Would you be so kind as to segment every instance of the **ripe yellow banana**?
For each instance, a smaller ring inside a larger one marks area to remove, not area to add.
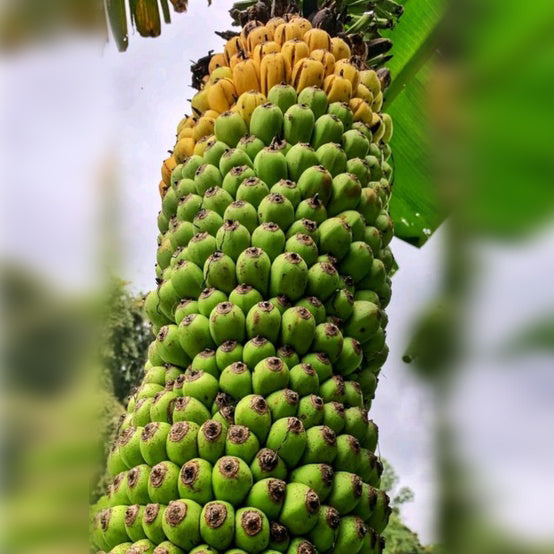
[[[208,96],[209,108],[213,109],[221,113],[228,110],[235,102],[238,96],[233,81],[225,78],[217,81],[209,87],[207,94]]]
[[[265,55],[273,53],[279,53],[281,50],[280,46],[274,41],[269,41],[262,44],[258,44],[254,49],[252,54],[252,58],[257,65],[258,73],[260,70],[261,60]]]
[[[348,44],[344,40],[339,37],[333,37],[331,40],[331,52],[335,58],[335,61],[338,61],[342,59],[349,59],[351,56],[351,50]]]
[[[206,110],[210,108],[208,97],[208,92],[209,88],[205,88],[194,95],[191,101],[191,106],[194,113],[198,116],[202,115]]]
[[[191,137],[180,139],[176,144],[173,152],[173,156],[177,163],[182,163],[185,159],[193,154],[195,145],[195,140]]]
[[[290,19],[290,23],[294,24],[300,31],[303,35],[312,28],[312,26],[309,20],[304,18],[297,15],[295,15]]]
[[[251,59],[247,59],[236,64],[233,70],[233,80],[238,96],[245,92],[251,90],[259,91],[260,89],[259,76],[255,62]]]
[[[188,127],[189,128],[184,128],[179,131],[177,136],[177,140],[179,140],[183,138],[194,138],[195,130],[196,127],[192,128]]]
[[[227,61],[228,66],[232,57],[240,51],[243,51],[245,48],[245,44],[239,36],[235,36],[228,40],[225,45],[224,50],[224,54]]]
[[[212,135],[214,131],[215,119],[211,117],[204,115],[198,121],[196,125],[192,130],[193,132],[192,137],[194,140],[196,142],[202,138],[202,137]]]
[[[271,40],[274,40],[274,36],[276,28],[280,25],[285,23],[284,19],[280,17],[273,17],[267,22],[265,26],[272,38]]]
[[[250,32],[247,38],[247,49],[249,53],[252,53],[258,44],[262,44],[271,40],[270,35],[265,26],[257,27]]]
[[[301,60],[299,60],[294,67],[292,75],[292,83],[298,93],[305,88],[311,86],[322,87],[325,75],[323,66],[321,62],[308,58]]]
[[[348,79],[352,84],[352,90],[356,90],[360,81],[359,71],[352,63],[345,59],[342,59],[335,63],[335,68],[334,73],[340,76]]]
[[[252,30],[258,27],[264,26],[263,22],[256,20],[251,20],[246,23],[242,29],[240,34],[240,38],[245,48],[247,42],[247,38]]]
[[[221,66],[214,69],[210,74],[209,78],[209,82],[212,83],[221,78],[232,78],[232,71],[230,67],[226,66]]]
[[[163,161],[161,169],[162,182],[169,187],[171,181],[170,180],[171,174],[173,170],[176,166],[177,162],[173,156],[171,156]]]
[[[329,34],[325,31],[321,29],[315,28],[311,29],[305,33],[303,38],[310,48],[310,52],[317,49],[324,49],[331,52],[331,38]]]
[[[367,102],[368,104],[372,105],[373,101],[373,95],[371,92],[364,84],[360,83],[357,88],[355,92],[355,96],[361,98]]]
[[[284,23],[278,26],[275,31],[273,40],[282,47],[282,46],[286,41],[294,39],[303,39],[303,34],[299,26],[295,25],[294,22],[287,22],[289,23]]]
[[[170,187],[170,184],[166,184],[163,180],[161,180],[158,187],[159,193],[161,198],[163,199],[167,191]]]
[[[215,53],[210,60],[208,68],[209,68],[209,72],[210,74],[216,69],[220,67],[223,67],[228,65],[228,61],[224,53]]]
[[[262,104],[266,101],[266,97],[261,92],[253,91],[248,91],[241,94],[236,104],[237,110],[240,114],[248,126],[249,126],[252,114],[256,107]]]
[[[360,82],[368,88],[372,92],[374,99],[380,91],[381,93],[381,86],[379,78],[374,70],[369,69],[360,71]]]
[[[326,77],[334,72],[335,63],[335,59],[332,53],[326,50],[322,49],[317,49],[312,51],[309,57],[318,61],[322,63]]]
[[[229,66],[233,71],[237,64],[249,58],[248,53],[244,50],[242,50],[233,55],[230,60]]]
[[[373,101],[372,106],[373,111],[378,112],[380,112],[382,108],[383,102],[383,94],[380,90],[375,96]]]
[[[262,58],[260,66],[260,83],[262,92],[266,97],[268,92],[273,86],[282,82],[286,82],[287,74],[286,64],[283,55],[280,53],[275,53],[273,54],[268,54]]]
[[[204,152],[208,146],[216,142],[216,138],[212,135],[213,136],[208,136],[204,137],[197,142],[194,149],[193,154],[196,155],[203,156]]]
[[[177,127],[177,133],[179,133],[185,128],[193,128],[196,123],[196,118],[192,116],[184,116],[186,117],[182,118]]]
[[[386,131],[385,125],[378,113],[372,113],[372,119],[370,124],[370,128],[372,132],[373,136],[373,142],[379,143],[384,136]]]
[[[328,103],[339,102],[349,102],[352,95],[352,83],[347,79],[334,74],[326,76],[324,83],[323,88],[328,98]]]
[[[354,98],[350,100],[349,105],[354,117],[354,121],[362,121],[367,124],[371,126],[373,121],[373,116],[377,114],[373,114],[371,107],[369,104],[360,98]]]
[[[310,52],[308,46],[304,41],[297,39],[292,39],[284,43],[281,49],[281,51],[286,63],[289,81],[291,77],[294,67],[298,61],[309,56]]]

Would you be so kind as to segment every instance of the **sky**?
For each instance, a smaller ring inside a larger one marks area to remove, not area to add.
[[[70,38],[0,59],[0,182],[2,186],[2,258],[20,261],[40,273],[62,290],[85,291],[96,285],[102,274],[100,247],[106,197],[99,182],[109,167],[115,180],[118,210],[110,223],[119,231],[118,258],[109,268],[129,281],[134,291],[145,291],[153,286],[161,162],[173,145],[176,125],[186,111],[191,95],[189,61],[221,47],[222,42],[212,31],[227,29],[228,18],[222,2],[208,10],[203,2],[191,2],[189,14],[175,16],[156,41],[132,36],[128,52],[120,55],[111,44],[105,46],[92,39]],[[477,252],[479,278],[470,301],[472,349],[456,391],[453,415],[457,424],[464,457],[479,470],[480,485],[492,514],[512,530],[528,536],[551,536],[553,527],[554,499],[552,430],[554,423],[552,360],[541,355],[507,360],[496,353],[497,346],[538,313],[553,313],[554,235],[553,230],[517,246],[482,244]],[[400,268],[393,280],[393,298],[389,308],[388,342],[392,353],[382,373],[371,416],[380,427],[380,453],[394,465],[403,485],[413,488],[416,500],[402,509],[407,522],[426,542],[434,539],[433,417],[431,394],[401,360],[414,318],[439,289],[445,230],[439,230],[420,251],[395,239],[392,246]]]

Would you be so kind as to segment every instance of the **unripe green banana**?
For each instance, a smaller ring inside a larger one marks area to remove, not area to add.
[[[288,108],[284,116],[284,137],[289,144],[294,145],[298,143],[309,143],[314,128],[315,118],[313,113],[307,104],[296,104]]]
[[[247,133],[247,127],[241,115],[237,112],[223,112],[215,121],[214,133],[218,141],[226,143],[229,147],[234,148],[242,137]]]
[[[347,163],[347,155],[338,143],[328,142],[329,143],[324,143],[315,151],[320,165],[327,169],[333,177],[346,171]]]
[[[282,83],[283,84],[278,84],[272,87],[268,93],[268,101],[277,106],[278,106],[282,113],[285,114],[289,108],[295,104],[297,100],[297,95],[295,89],[290,85]]]
[[[277,147],[269,146],[261,150],[256,156],[254,160],[254,169],[259,178],[261,179],[270,187],[280,180],[288,178],[288,168],[285,156]]]
[[[302,89],[298,96],[298,103],[307,105],[313,113],[316,120],[324,114],[326,113],[328,106],[327,96],[324,91],[317,87],[313,86]]]
[[[250,134],[260,138],[266,146],[270,145],[275,136],[280,136],[283,124],[283,113],[277,105],[267,102],[255,108],[250,121]]]

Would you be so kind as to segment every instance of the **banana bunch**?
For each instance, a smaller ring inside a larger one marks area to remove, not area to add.
[[[383,467],[376,453],[379,429],[368,417],[381,369],[387,357],[386,332],[394,259],[389,246],[394,228],[388,212],[392,183],[389,142],[393,131],[391,117],[381,112],[382,87],[377,73],[351,59],[348,45],[298,17],[250,22],[213,57],[204,87],[193,100],[195,115],[181,120],[174,154],[163,164],[156,273],[158,286],[145,297],[144,310],[157,336],[149,349],[143,381],[131,397],[107,461],[113,479],[108,492],[93,509],[91,526],[92,540],[97,551],[131,554],[146,552],[157,554],[205,553],[378,554],[384,550],[382,535],[391,513],[388,496],[380,487]]]
[[[378,125],[383,101],[380,81],[375,70],[363,69],[363,63],[357,58],[352,56],[350,46],[341,37],[332,37],[324,30],[312,27],[308,20],[299,16],[293,16],[287,21],[279,17],[270,19],[265,25],[258,21],[250,21],[238,36],[234,36],[225,43],[223,51],[213,55],[209,64],[209,74],[205,76],[203,87],[191,100],[193,116],[186,117],[178,124],[177,139],[172,155],[162,163],[162,181],[159,188],[162,197],[169,186],[171,173],[176,166],[193,154],[201,154],[211,139],[216,118],[225,111],[239,111],[244,117],[267,98],[269,91],[277,84],[291,84],[298,94],[307,87],[317,86],[323,89],[331,102],[344,102],[350,104],[358,119],[372,126]]]

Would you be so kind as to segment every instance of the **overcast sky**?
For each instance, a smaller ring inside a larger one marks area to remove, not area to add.
[[[100,214],[99,174],[111,159],[116,164],[120,210],[116,223],[121,235],[121,257],[115,271],[131,282],[133,290],[147,290],[153,286],[157,228],[159,166],[173,144],[176,124],[187,110],[186,99],[191,97],[189,64],[210,49],[221,50],[221,41],[212,31],[225,29],[229,20],[221,2],[210,10],[201,2],[192,2],[189,14],[177,16],[156,41],[131,37],[129,52],[121,54],[92,40],[74,40],[0,59],[0,178],[4,198],[2,245],[4,257],[21,260],[65,289],[86,289],[97,282]],[[463,382],[459,384],[455,411],[463,438],[464,454],[483,471],[480,475],[491,509],[506,525],[527,535],[546,536],[553,531],[554,498],[552,429],[554,424],[552,360],[542,356],[507,361],[491,354],[491,348],[538,313],[554,312],[554,289],[550,283],[554,270],[554,233],[550,233],[518,247],[483,246],[479,252],[481,279],[472,300],[474,352]],[[371,415],[381,429],[380,453],[392,462],[403,484],[415,490],[415,501],[403,509],[408,523],[426,540],[433,540],[433,501],[432,412],[428,393],[400,360],[412,322],[418,311],[437,290],[440,279],[442,232],[438,232],[421,251],[395,240],[392,245],[401,269],[394,278],[388,333],[391,355],[383,373]]]

